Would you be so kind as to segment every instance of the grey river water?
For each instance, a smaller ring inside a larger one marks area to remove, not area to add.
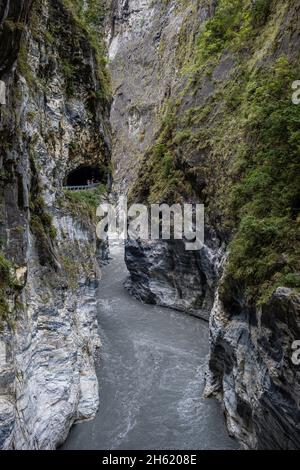
[[[92,421],[74,426],[63,449],[90,450],[166,450],[236,449],[238,445],[227,434],[220,405],[215,401],[202,398],[204,383],[205,365],[207,361],[209,335],[208,326],[205,322],[190,316],[167,309],[142,304],[130,296],[122,285],[128,274],[124,263],[122,248],[114,246],[112,250],[112,263],[103,269],[103,278],[99,291],[99,319],[101,340],[103,345],[97,365],[97,370],[100,386],[100,408],[96,418]]]

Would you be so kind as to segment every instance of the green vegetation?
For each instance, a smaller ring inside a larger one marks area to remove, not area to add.
[[[33,170],[32,189],[30,203],[30,227],[32,232],[36,238],[36,244],[41,264],[50,266],[54,264],[52,246],[57,234],[56,231],[51,214],[48,213],[46,209],[44,200],[41,195],[41,191],[38,180],[34,160],[31,155],[32,172]]]
[[[31,200],[30,209],[31,207],[31,222],[30,220],[31,227],[41,235],[42,233],[47,236],[49,236],[53,241],[56,237],[56,229],[53,225],[53,218],[46,210],[44,201],[41,194],[34,199]]]
[[[206,23],[204,32],[199,37],[193,50],[193,65],[197,67],[205,60],[212,60],[212,58],[219,55],[226,49],[235,52],[243,48],[247,48],[255,38],[257,33],[257,29],[265,25],[272,11],[271,7],[274,2],[273,0],[257,0],[254,2],[250,0],[220,0],[214,16]]]
[[[25,26],[23,22],[10,20],[11,19],[6,19],[4,22],[4,26],[8,27],[11,31],[17,31],[15,30],[22,31],[23,31]]]
[[[87,216],[91,219],[94,220],[96,216],[96,210],[101,202],[101,198],[107,191],[106,185],[101,185],[94,189],[78,191],[74,191],[66,190],[64,192],[67,198],[69,207],[73,212],[78,213],[83,216]]]
[[[230,285],[239,286],[249,303],[265,302],[277,286],[300,287],[299,217],[300,187],[300,107],[291,104],[292,82],[300,77],[300,61],[298,57],[275,53],[277,46],[277,36],[285,17],[289,2],[283,4],[275,0],[220,0],[213,18],[208,20],[203,31],[199,35],[196,19],[194,29],[189,23],[183,26],[178,51],[178,62],[187,78],[187,86],[183,93],[170,103],[162,121],[160,133],[155,144],[149,151],[141,167],[139,178],[130,195],[131,199],[152,202],[195,200],[205,203],[208,222],[230,243],[230,253],[223,288],[228,291]],[[217,81],[214,72],[225,56],[232,60],[231,78]],[[196,98],[206,83],[210,83],[211,92],[202,98]],[[188,96],[192,102],[200,103],[194,108],[186,105]]]
[[[64,269],[66,273],[66,278],[68,282],[68,285],[70,289],[75,290],[78,286],[78,274],[79,268],[77,262],[72,259],[66,256],[62,257],[61,258],[61,262]]]
[[[106,68],[106,52],[103,38],[104,0],[60,0],[57,6],[50,3],[50,17],[46,30],[41,29],[40,19],[42,14],[42,2],[34,2],[31,10],[30,29],[33,38],[38,42],[44,41],[48,47],[48,54],[51,59],[54,45],[59,55],[59,63],[66,82],[66,89],[68,96],[72,97],[84,77],[82,77],[83,69],[88,73],[87,80],[91,82],[91,77],[95,74],[99,84],[94,91],[91,84],[91,99],[99,99],[105,103],[110,99],[110,84],[109,75]],[[33,75],[27,60],[26,41],[24,38],[18,60],[20,72],[32,88],[35,83],[42,87],[47,88],[47,67],[39,70],[37,78]],[[86,63],[80,63],[80,57],[74,52],[83,46],[84,42],[89,44],[95,61],[95,70],[89,70]]]
[[[27,46],[23,43],[22,43],[19,50],[18,59],[17,64],[19,73],[24,77],[27,83],[30,87],[34,88],[36,81],[35,77],[34,77],[28,62]]]
[[[75,92],[76,68],[72,63],[70,58],[69,57],[67,58],[62,58],[61,61],[61,68],[64,76],[66,80],[66,87],[67,95],[71,97],[72,96],[74,96]]]
[[[11,274],[12,266],[11,264],[6,258],[2,252],[0,252],[0,285],[2,288],[4,284],[5,285],[10,284],[11,280]]]
[[[96,92],[98,97],[105,101],[110,94],[110,82],[108,73],[106,67],[106,54],[102,31],[105,12],[104,4],[103,0],[63,0],[63,3],[72,16],[78,28],[83,31],[93,50],[97,64],[97,68],[96,72],[101,85],[100,89]]]
[[[8,319],[9,309],[6,298],[6,289],[10,288],[13,284],[12,273],[12,265],[6,258],[2,252],[0,252],[0,322]]]
[[[20,284],[15,276],[15,270],[13,265],[6,257],[2,251],[0,251],[0,333],[4,325],[9,325],[12,329],[14,326],[14,318],[13,311],[20,310],[24,309],[24,305],[18,300],[17,293],[20,288]],[[8,301],[9,296],[14,305],[14,310],[9,306]]]
[[[252,6],[252,25],[255,27],[260,27],[264,25],[266,23],[269,16],[271,12],[271,9],[273,0],[256,0],[256,1]]]
[[[300,73],[300,67],[297,71],[283,56],[273,66],[252,75],[241,90],[239,113],[243,121],[244,141],[248,143],[240,149],[233,173],[234,182],[231,192],[231,210],[239,223],[237,232],[232,242],[227,275],[246,286],[247,294],[264,299],[276,285],[286,285],[292,287],[300,287],[300,275],[292,274],[300,271],[299,261],[300,257],[298,233],[299,228],[300,176],[299,168],[300,164],[299,154],[300,146],[300,107],[292,104],[290,86]]]
[[[7,303],[5,299],[5,295],[2,289],[0,289],[0,332],[1,330],[1,322],[7,319],[8,315],[8,307]]]
[[[176,156],[174,152],[175,147],[174,140],[177,136],[174,128],[176,120],[175,115],[170,111],[163,121],[161,134],[156,143],[151,150],[147,159],[145,160],[136,185],[129,194],[129,199],[134,200],[142,200],[146,198],[149,203],[156,203],[157,201],[172,202],[183,198],[192,192],[192,188],[191,183],[188,179],[181,161]]]
[[[200,35],[196,49],[196,53],[200,58],[207,59],[213,55],[220,52],[229,46],[232,49],[236,48],[239,44],[249,36],[250,12],[248,9],[241,8],[241,4],[240,0],[221,0],[218,4],[215,16],[206,23],[206,27],[202,35]]]

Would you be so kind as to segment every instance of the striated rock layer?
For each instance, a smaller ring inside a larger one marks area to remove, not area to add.
[[[109,48],[109,68],[111,72],[114,98],[111,113],[111,120],[114,137],[112,157],[114,165],[114,188],[117,194],[129,191],[139,180],[139,169],[145,165],[143,159],[156,138],[161,125],[161,117],[167,109],[170,98],[182,92],[183,85],[181,80],[177,54],[182,28],[194,12],[194,2],[184,5],[177,1],[163,2],[147,0],[133,0],[126,2],[118,1],[110,2],[110,21],[107,21],[107,41]],[[182,242],[169,243],[165,242],[146,242],[129,240],[126,245],[126,263],[131,276],[126,287],[140,300],[178,309],[208,319],[215,293],[219,260],[222,253],[222,245],[212,231],[206,246],[198,253],[187,253]],[[201,8],[198,28],[205,21],[211,9],[210,1]],[[157,199],[150,202],[161,202]],[[139,199],[143,201],[144,194]]]
[[[126,244],[125,262],[130,273],[126,286],[135,297],[144,302],[172,308],[208,320],[213,305],[218,276],[218,259],[220,252],[211,250],[206,245],[201,251],[187,252],[183,241],[174,241],[170,242],[162,241],[145,242],[130,240]]]
[[[94,366],[94,357],[100,345],[96,316],[96,291],[101,274],[96,260],[99,255],[93,219],[93,209],[80,201],[76,202],[61,189],[68,172],[82,165],[108,165],[110,150],[110,137],[108,119],[109,102],[106,97],[95,49],[81,23],[67,3],[59,0],[17,1],[1,0],[0,5],[0,78],[6,85],[6,106],[0,106],[0,168],[1,172],[0,201],[1,297],[0,326],[0,449],[53,449],[64,442],[70,428],[75,421],[93,418],[98,408],[98,384]]]
[[[208,318],[210,309],[211,349],[207,395],[218,395],[222,401],[230,431],[246,448],[291,449],[300,448],[299,366],[292,363],[292,343],[299,338],[299,237],[296,225],[299,220],[299,153],[299,107],[292,105],[292,83],[299,78],[299,2],[294,0],[284,2],[233,0],[176,2],[176,1],[112,1],[113,12],[109,32],[110,60],[115,96],[112,114],[112,124],[116,142],[113,152],[117,178],[116,191],[128,192],[131,203],[169,203],[200,202],[206,206],[206,247],[198,254],[185,252],[181,242],[127,242],[126,261],[130,273],[129,288],[134,295],[144,301],[172,307]]]
[[[160,124],[160,113],[170,96],[176,79],[176,46],[179,32],[185,17],[190,13],[190,9],[179,10],[177,1],[164,2],[148,0],[131,0],[127,1],[115,0],[107,1],[109,5],[106,26],[106,33],[108,48],[109,68],[111,75],[113,90],[113,100],[111,114],[111,121],[114,137],[112,159],[114,166],[114,187],[117,192],[127,192],[128,188],[137,176],[138,162],[153,140]]]
[[[278,288],[268,303],[255,311],[243,304],[239,311],[234,312],[217,296],[210,320],[211,341],[210,370],[206,390],[206,396],[216,396],[222,398],[230,432],[238,438],[245,447],[255,449],[300,449],[299,415],[300,373],[298,365],[292,363],[292,344],[300,334],[300,305],[299,296],[290,289]]]

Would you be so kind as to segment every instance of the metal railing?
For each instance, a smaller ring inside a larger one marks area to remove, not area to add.
[[[97,183],[88,185],[68,186],[65,186],[62,188],[71,191],[76,191],[89,190],[94,189],[100,186],[102,184],[100,183]]]

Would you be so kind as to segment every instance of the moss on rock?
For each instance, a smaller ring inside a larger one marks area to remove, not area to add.
[[[300,77],[300,60],[296,43],[291,49],[298,26],[289,13],[294,7],[294,1],[281,3],[276,1],[220,0],[203,26],[197,26],[197,12],[193,24],[190,19],[183,25],[178,46],[178,61],[185,87],[175,98],[171,97],[165,114],[161,116],[161,129],[153,146],[142,161],[140,173],[130,192],[131,199],[152,202],[170,202],[192,200],[205,204],[207,222],[229,246],[230,253],[224,282],[234,282],[241,287],[249,302],[264,302],[278,285],[294,287],[299,286],[299,204],[300,198],[299,145],[300,107],[292,104],[292,82]]]

